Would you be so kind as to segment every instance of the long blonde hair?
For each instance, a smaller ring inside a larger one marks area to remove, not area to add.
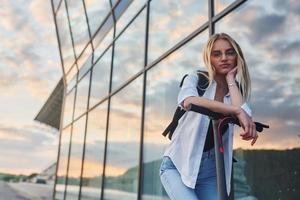
[[[215,75],[215,70],[211,63],[210,57],[213,46],[216,40],[221,39],[223,39],[229,42],[237,53],[237,67],[238,65],[237,71],[236,80],[242,92],[243,101],[248,101],[250,97],[251,91],[251,83],[250,76],[248,70],[248,68],[241,49],[237,42],[231,37],[228,34],[224,33],[219,33],[212,35],[209,39],[206,45],[204,46],[203,55],[204,62],[207,68],[209,81],[211,83]]]

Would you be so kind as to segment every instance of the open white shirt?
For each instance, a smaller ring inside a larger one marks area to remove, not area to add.
[[[206,116],[192,111],[187,111],[180,119],[172,137],[171,143],[167,148],[164,155],[170,157],[180,174],[182,180],[185,185],[191,188],[195,188],[196,182],[201,160],[210,119]],[[228,195],[230,191],[230,186],[232,163],[233,141],[233,124],[229,124],[229,127],[222,137],[224,148],[224,163],[227,191]],[[178,96],[178,105],[181,106],[182,102],[188,97],[195,96],[199,96],[196,88],[198,83],[198,76],[196,71],[187,76],[185,79]],[[216,89],[216,83],[214,79],[206,90],[202,97],[212,100],[214,100]],[[251,111],[246,103],[242,105],[242,109],[251,117]],[[229,93],[223,99],[224,104],[231,104]]]

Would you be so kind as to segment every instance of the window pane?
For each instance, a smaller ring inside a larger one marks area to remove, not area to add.
[[[69,25],[66,13],[65,1],[62,1],[62,3],[58,11],[56,21],[57,19],[57,26],[60,44],[61,46],[61,51],[63,59],[64,69],[65,73],[67,73],[70,69],[75,60],[73,50],[70,32]]]
[[[99,58],[104,52],[111,43],[112,43],[113,39],[113,29],[110,29],[110,30],[107,34],[95,49],[94,52],[94,63],[97,62],[97,61]]]
[[[116,16],[120,15],[120,18],[118,19],[116,28],[117,32],[116,34],[118,35],[124,28],[129,22],[133,18],[146,2],[146,0],[136,0],[132,1],[125,1],[119,4],[121,8],[122,7],[128,6],[126,9],[126,11],[124,12],[125,9],[117,9],[114,11],[118,12],[120,10],[120,13],[116,13]],[[120,4],[125,4],[123,5]]]
[[[86,74],[84,78],[78,83],[77,88],[76,101],[75,108],[74,119],[75,119],[85,112],[87,109],[88,95],[90,79],[90,72],[87,74]]]
[[[107,102],[105,102],[100,105],[91,111],[88,116],[88,123],[86,137],[85,156],[84,160],[83,177],[81,199],[85,200],[100,199],[102,182],[103,163],[104,155],[104,149],[106,128],[107,106]]]
[[[120,38],[118,38],[115,44],[114,60],[113,79],[113,90],[121,85],[127,80],[143,68],[144,64],[145,32],[145,9],[135,20],[127,30],[122,34]]]
[[[69,92],[75,85],[77,81],[77,71],[78,73],[77,67],[78,66],[74,65],[73,66],[69,72],[66,76],[67,88],[67,92]]]
[[[101,58],[95,65],[93,68],[91,91],[90,100],[90,107],[94,106],[97,103],[102,99],[108,95],[109,89],[110,67],[111,69],[111,49],[109,49]]]
[[[99,27],[109,12],[110,11],[110,7],[109,0],[84,0],[88,17],[90,26],[91,34],[94,35],[96,31]]]
[[[180,88],[179,85],[181,80],[184,75],[198,69],[204,69],[202,62],[202,57],[201,55],[204,43],[207,41],[208,33],[206,31],[195,38],[180,49],[172,54],[156,66],[155,66],[147,72],[147,83],[145,117],[144,151],[144,159],[143,190],[144,194],[142,199],[148,200],[149,199],[160,199],[159,196],[168,199],[166,194],[161,184],[159,174],[159,169],[164,151],[166,146],[169,142],[169,140],[161,135],[166,126],[170,123],[177,106],[177,96]]]
[[[67,6],[69,13],[71,27],[75,48],[75,53],[78,58],[83,49],[87,44],[90,38],[89,37],[88,28],[86,19],[82,0],[66,0]]]
[[[300,83],[300,69],[299,71],[300,58],[298,54],[300,47],[299,23],[300,15],[297,9],[300,5],[293,0],[283,1],[248,1],[235,11],[217,23],[216,30],[219,32],[227,32],[237,40],[244,52],[249,69],[252,82],[252,95],[250,103],[254,114],[253,119],[270,125],[271,128],[259,135],[259,139],[253,147],[247,142],[241,140],[238,134],[235,134],[234,143],[235,149],[240,148],[236,152],[237,158],[241,160],[235,167],[235,196],[254,196],[258,199],[297,199],[300,195],[298,179],[299,165],[297,165],[299,159],[295,156],[299,149],[300,145],[299,141],[300,119],[300,91],[298,90]],[[244,187],[248,189],[243,191]],[[237,133],[241,131],[237,129]]]
[[[88,45],[86,49],[85,49],[83,53],[77,61],[77,65],[79,69],[79,75],[78,79],[82,79],[80,78],[91,68],[92,64],[92,58],[93,60],[92,53],[92,49],[91,45]]]
[[[62,1],[60,0],[52,0],[53,4],[54,11],[56,11],[58,7],[60,2]]]
[[[74,123],[73,127],[71,143],[71,150],[69,167],[68,174],[68,180],[67,191],[66,200],[70,200],[77,199],[79,194],[80,180],[82,161],[83,144],[84,140],[84,134],[85,128],[86,116],[84,116]]]
[[[149,36],[149,50],[148,63],[150,63],[155,59],[168,50],[185,37],[191,33],[199,27],[208,20],[208,6],[207,1],[189,0],[184,1],[180,0],[169,0],[161,1],[155,0],[150,2],[150,13]]]
[[[101,46],[102,40],[104,40],[104,39],[109,32],[112,33],[114,29],[113,26],[113,18],[111,14],[101,27],[102,28],[98,31],[93,39],[93,43],[94,47],[98,48],[99,44],[100,44]],[[113,35],[111,34],[110,33],[109,37],[111,37],[111,39],[109,38],[105,38],[108,39],[111,43]]]
[[[224,10],[226,8],[236,0],[215,0],[214,2],[215,10],[215,14],[217,14]]]
[[[67,169],[68,157],[70,141],[70,136],[71,126],[67,127],[69,128],[64,129],[61,133],[61,140],[60,149],[59,162],[56,176],[57,178],[55,188],[55,199],[58,200],[63,200],[63,197],[65,189],[66,177]]]
[[[105,182],[104,199],[116,200],[123,199],[130,200],[132,199],[137,200],[138,168],[139,150],[140,134],[141,114],[142,92],[142,77],[139,77],[121,91],[111,98],[111,106],[107,149],[107,158],[105,174]]]
[[[63,123],[63,127],[66,127],[72,120],[73,115],[74,101],[75,93],[75,89],[74,89],[64,98],[66,98],[65,101],[64,108]]]

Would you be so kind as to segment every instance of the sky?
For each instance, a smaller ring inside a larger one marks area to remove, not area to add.
[[[0,91],[0,139],[0,172],[19,174],[30,174],[36,172],[40,172],[55,162],[57,155],[58,131],[33,120],[62,76],[59,54],[50,1],[32,0],[5,0],[1,1],[0,18]]]
[[[62,72],[51,8],[50,1],[32,0],[18,0],[12,1],[6,0],[1,3],[0,17],[0,71],[0,119],[0,172],[28,174],[41,171],[56,161],[57,153],[58,131],[33,120],[62,76]],[[216,25],[216,31],[228,32],[239,42],[244,50],[253,80],[253,98],[251,103],[255,115],[260,120],[271,125],[271,129],[261,136],[255,147],[250,149],[287,149],[299,147],[299,117],[300,93],[294,89],[299,87],[299,60],[300,40],[299,36],[300,4],[296,1],[260,1],[247,1],[247,6],[239,8],[235,13],[229,15]],[[205,31],[169,57],[148,73],[149,83],[147,98],[151,101],[149,108],[153,105],[153,111],[149,111],[147,119],[151,125],[146,136],[146,149],[154,149],[149,156],[149,161],[161,156],[161,152],[168,141],[161,137],[160,133],[163,129],[161,121],[168,121],[173,109],[168,103],[170,96],[176,98],[178,78],[194,64],[201,64],[199,53],[202,46],[208,35]],[[175,43],[182,39],[207,19],[198,12],[195,6],[183,5],[179,6],[175,3],[172,8],[157,1],[152,1],[153,8],[160,8],[169,12],[153,12],[150,24],[150,35],[149,54],[150,61],[170,48]],[[127,37],[119,38],[115,52],[127,57],[118,56],[116,62],[127,60],[129,67],[136,59],[131,58],[134,54],[125,47],[138,46],[132,42],[144,41],[142,37],[138,38],[134,35],[145,29],[134,29],[144,22],[138,21],[123,34]],[[137,143],[133,144],[127,141],[122,145],[112,139],[110,147],[121,154],[112,156],[111,163],[120,161],[119,156],[123,156],[124,149],[137,148]],[[127,98],[128,104],[136,110],[140,108],[136,101],[136,93],[126,92],[122,101]],[[118,70],[120,74],[128,70],[131,76],[135,71],[122,67]],[[161,105],[162,100],[166,104],[164,108],[168,116],[161,112],[161,107],[153,104]],[[236,147],[249,148],[249,143],[239,143]],[[164,74],[168,79],[172,76],[175,82],[164,82]],[[182,12],[183,8],[191,9],[191,16]],[[136,155],[128,153],[129,160],[137,160]],[[120,110],[114,121],[123,120]],[[128,129],[128,134],[139,134],[138,127],[136,132]],[[116,138],[124,132],[116,130]],[[132,124],[140,124],[135,121],[139,116],[132,119]],[[182,29],[183,25],[188,23],[189,27]],[[100,146],[96,142],[94,150]],[[126,118],[124,123],[130,124]],[[118,104],[116,100],[112,103]],[[152,147],[157,144],[157,148]]]

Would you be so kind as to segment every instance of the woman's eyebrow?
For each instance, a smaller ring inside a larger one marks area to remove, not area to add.
[[[234,50],[234,48],[229,48],[224,51],[227,51]],[[221,52],[221,50],[212,50],[212,52]]]

